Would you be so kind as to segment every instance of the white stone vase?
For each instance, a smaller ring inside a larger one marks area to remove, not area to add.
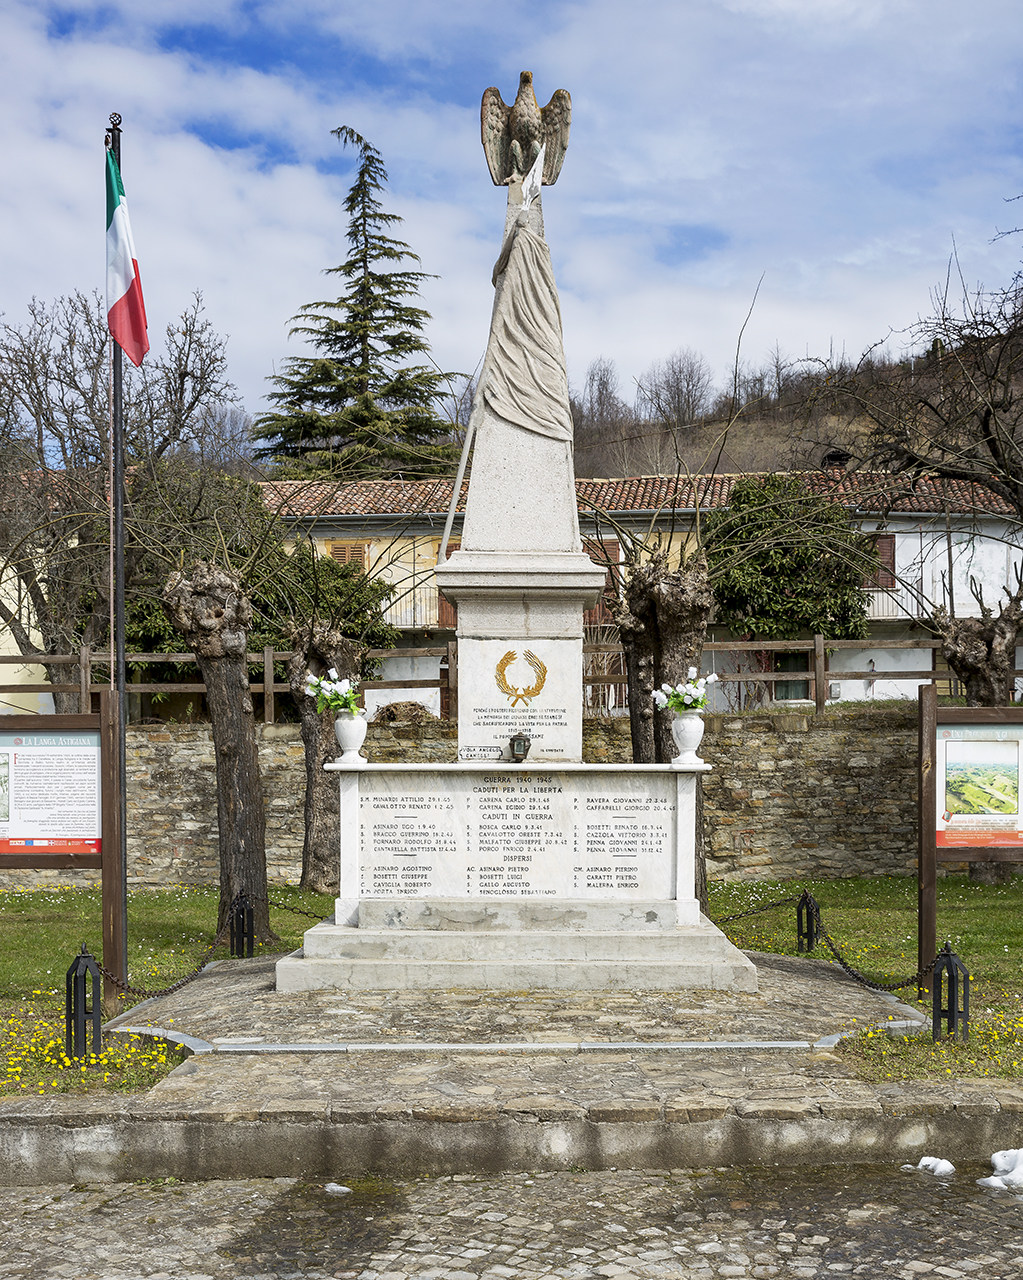
[[[706,764],[696,753],[704,734],[704,723],[702,715],[699,711],[688,711],[676,714],[671,726],[672,737],[679,753],[672,759],[671,764],[676,767]]]
[[[341,712],[336,718],[334,724],[336,738],[343,751],[339,762],[354,762],[366,759],[360,752],[367,734],[368,723],[365,716],[351,712]]]

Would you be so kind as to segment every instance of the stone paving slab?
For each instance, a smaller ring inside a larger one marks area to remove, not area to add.
[[[174,994],[138,1005],[109,1024],[169,1028],[209,1042],[239,1041],[297,1044],[304,1042],[447,1043],[606,1041],[811,1041],[870,1022],[910,1016],[891,1000],[852,981],[835,965],[810,957],[787,957],[750,952],[758,971],[758,993],[699,991],[614,992],[362,991],[279,993],[274,988],[274,959],[221,961],[209,967],[199,979]]]

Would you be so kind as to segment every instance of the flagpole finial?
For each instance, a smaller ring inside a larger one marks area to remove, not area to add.
[[[105,145],[107,150],[112,152],[119,168],[120,162],[120,128],[122,117],[120,113],[112,112],[109,116],[109,125],[105,135]]]

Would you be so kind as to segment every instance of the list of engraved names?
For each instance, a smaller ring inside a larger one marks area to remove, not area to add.
[[[586,775],[554,772],[480,771],[455,776],[429,773],[377,775],[373,794],[360,793],[360,897],[595,898],[666,899],[674,894],[675,781],[669,776]]]

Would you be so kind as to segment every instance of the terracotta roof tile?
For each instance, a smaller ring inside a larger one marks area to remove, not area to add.
[[[882,511],[897,513],[982,512],[995,516],[1012,514],[1010,505],[981,485],[926,476],[836,470],[798,473],[811,491],[832,498],[863,514]],[[346,482],[306,481],[265,482],[262,487],[268,505],[279,510],[285,519],[298,519],[447,512],[453,484],[452,479],[419,480],[370,480]],[[633,512],[714,507],[726,504],[739,475],[683,477],[655,476],[576,480],[580,510],[626,514]],[[468,483],[463,483],[457,510],[463,512]]]

